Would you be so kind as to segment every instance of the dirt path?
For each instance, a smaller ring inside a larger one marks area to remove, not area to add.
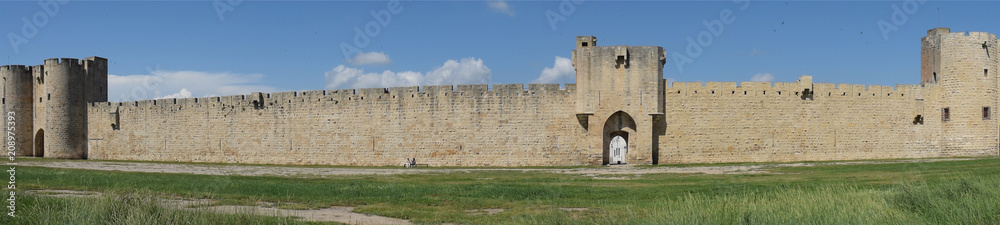
[[[635,175],[661,173],[692,173],[715,174],[742,174],[767,173],[769,168],[784,167],[798,167],[824,165],[851,165],[897,163],[948,161],[961,160],[969,160],[974,158],[942,158],[940,159],[924,159],[881,161],[859,161],[816,163],[794,163],[759,165],[703,166],[679,167],[652,167],[612,166],[597,168],[547,169],[492,168],[476,169],[402,169],[352,168],[324,168],[240,165],[212,165],[134,162],[116,162],[85,160],[71,161],[40,161],[20,162],[19,165],[44,167],[112,171],[195,174],[208,175],[276,176],[289,177],[324,177],[348,175],[382,175],[405,174],[440,173],[486,171],[535,171],[568,174],[578,174],[596,179],[617,179],[613,177],[599,176],[599,175]],[[631,179],[625,176],[620,179]]]
[[[229,205],[214,205],[215,201],[207,199],[190,200],[188,199],[158,199],[163,205],[173,209],[195,211],[210,211],[218,213],[231,213],[246,212],[258,215],[271,216],[291,216],[305,221],[324,222],[330,221],[351,224],[380,224],[393,225],[412,224],[407,220],[373,215],[369,215],[353,212],[354,207],[348,207],[336,206],[328,208],[303,210],[281,209],[274,207],[273,203],[264,202],[255,206]],[[55,197],[99,197],[102,193],[96,192],[65,190],[32,190],[25,193],[28,194]]]

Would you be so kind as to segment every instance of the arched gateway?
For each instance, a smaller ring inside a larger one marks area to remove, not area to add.
[[[636,124],[630,115],[622,111],[618,111],[611,115],[604,124],[603,139],[603,165],[616,164],[625,164],[628,162],[627,157],[629,146],[630,136],[634,137],[636,132]]]

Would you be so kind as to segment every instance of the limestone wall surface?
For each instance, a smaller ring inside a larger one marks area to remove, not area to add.
[[[149,100],[133,102],[93,103],[89,107],[89,159],[279,164],[317,164],[371,166],[402,165],[406,158],[416,157],[419,163],[434,166],[514,166],[577,165],[587,163],[590,158],[600,159],[600,152],[588,152],[578,139],[585,133],[573,113],[573,84],[561,91],[558,84],[533,84],[527,89],[521,84],[495,86],[489,90],[487,85],[430,86],[418,87],[272,93],[217,97]]]
[[[997,131],[979,133],[965,140],[942,139],[942,122],[940,111],[940,86],[899,85],[895,87],[872,85],[867,86],[846,84],[812,83],[809,76],[807,81],[788,83],[748,82],[715,82],[699,83],[675,82],[666,89],[666,132],[660,139],[659,163],[773,162],[938,157],[996,155]],[[977,140],[992,139],[994,148],[964,149],[942,149],[943,145],[977,142]],[[922,123],[915,123],[918,114],[922,119]]]

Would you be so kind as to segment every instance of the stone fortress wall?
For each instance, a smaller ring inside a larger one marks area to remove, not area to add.
[[[623,163],[639,164],[803,161],[1000,155],[1000,125],[997,120],[998,97],[996,35],[979,32],[951,32],[946,28],[934,28],[922,40],[921,84],[888,86],[816,83],[807,75],[792,83],[744,82],[668,82],[661,77],[666,51],[655,46],[597,46],[595,36],[578,36],[572,56],[578,84],[553,84],[471,85],[357,89],[270,93],[215,97],[114,102],[88,100],[85,158],[96,159],[277,164],[312,164],[372,166],[401,165],[406,158],[416,157],[419,163],[434,166],[535,166],[612,164],[608,143],[615,135],[625,138],[628,150]],[[15,94],[26,90],[5,89],[5,109],[20,109],[27,103]],[[35,119],[54,114],[64,118],[65,113],[49,109],[40,113],[35,103]],[[100,80],[87,82],[89,86],[100,86]]]
[[[369,166],[402,165],[406,158],[417,157],[418,163],[436,166],[512,166],[581,164],[592,156],[577,142],[581,129],[572,115],[573,84],[562,90],[556,84],[531,84],[527,90],[520,84],[508,85],[495,85],[489,91],[487,85],[452,85],[418,87],[267,93],[218,97],[152,100],[114,103],[94,103],[89,108],[90,158],[97,159],[279,164],[317,164]]]

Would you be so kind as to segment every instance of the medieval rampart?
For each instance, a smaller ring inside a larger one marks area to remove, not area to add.
[[[418,162],[438,166],[509,166],[582,164],[590,154],[577,143],[582,129],[572,115],[574,85],[561,90],[557,84],[531,85],[514,84],[510,85],[495,85],[489,91],[487,85],[427,86],[420,89],[416,87],[270,93],[217,97],[178,99],[165,99],[111,103],[93,103],[90,107],[90,158],[97,159],[245,163],[284,164],[401,165],[406,157],[416,157]]]

